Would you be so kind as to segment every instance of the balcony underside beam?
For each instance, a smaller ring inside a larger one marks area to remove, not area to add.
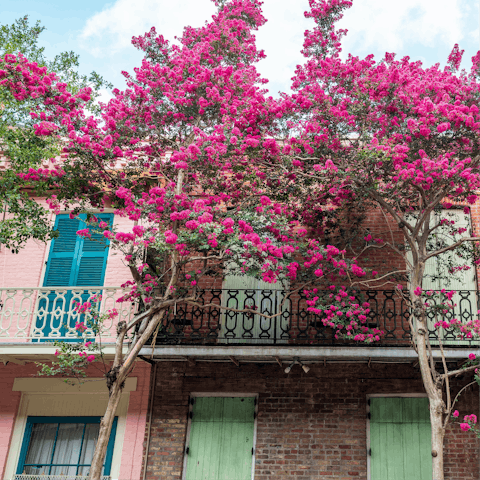
[[[153,348],[149,346],[142,349],[139,355],[155,361],[185,361],[186,357],[193,357],[197,361],[211,361],[232,362],[232,357],[241,362],[278,363],[283,360],[289,360],[296,356],[303,362],[319,363],[326,361],[350,362],[355,361],[390,363],[414,363],[418,356],[412,348],[385,347],[345,347],[317,346],[302,347],[294,346],[162,346]],[[450,362],[464,360],[470,352],[480,356],[480,345],[472,348],[444,348],[446,360]],[[439,349],[433,349],[433,355],[436,362],[441,361],[441,354]]]

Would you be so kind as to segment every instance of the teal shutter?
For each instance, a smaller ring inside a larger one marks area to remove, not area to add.
[[[54,286],[70,286],[74,284],[74,277],[76,261],[79,255],[80,239],[75,233],[81,229],[82,222],[77,219],[70,219],[67,214],[57,216],[54,229],[59,232],[59,236],[52,241],[44,279],[43,287]]]
[[[427,398],[370,398],[370,456],[371,480],[423,480],[432,478],[431,435],[428,400]]]
[[[193,406],[189,440],[186,473],[186,480],[250,480],[252,475],[252,456],[254,429],[254,418],[255,402],[253,397],[234,398],[230,397],[197,397]]]
[[[85,222],[86,216],[80,214],[80,218],[70,219],[68,215],[58,215],[55,224],[55,229],[59,232],[59,236],[52,240],[43,285],[45,287],[86,287],[103,285],[108,253],[109,242],[100,234],[92,232],[92,239],[79,237],[76,232],[87,227]],[[85,302],[94,293],[101,293],[101,291],[85,291],[81,294],[74,295],[70,290],[60,295],[53,291],[39,301],[39,314],[36,320],[36,330],[43,332],[43,338],[51,336],[65,336],[68,327],[73,328],[77,320],[84,320],[73,316],[73,300]],[[113,220],[113,214],[98,214],[97,218],[111,224]]]
[[[101,234],[92,232],[92,239],[84,238],[80,238],[79,255],[76,268],[74,275],[73,286],[99,286],[103,285],[108,255],[108,249],[109,241],[105,242],[105,238]],[[97,218],[111,224],[113,215],[97,215]],[[81,227],[85,229],[85,224]]]

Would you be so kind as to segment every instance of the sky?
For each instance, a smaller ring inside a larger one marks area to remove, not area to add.
[[[46,55],[52,57],[61,51],[72,50],[80,55],[80,70],[84,74],[94,70],[118,88],[123,89],[125,85],[121,71],[130,71],[140,64],[142,56],[131,44],[131,36],[143,34],[153,26],[168,39],[180,36],[185,25],[200,26],[214,14],[214,4],[209,0],[85,0],[78,2],[59,0],[1,0],[0,24],[12,23],[15,19],[28,14],[33,24],[38,19],[48,29],[40,36],[40,44],[46,47]],[[428,66],[438,63],[444,65],[454,44],[458,43],[465,51],[462,67],[469,69],[472,56],[480,49],[479,18],[479,0],[353,0],[353,7],[347,11],[338,27],[348,29],[347,37],[343,40],[343,55],[349,53],[362,57],[372,53],[380,61],[386,52],[395,52],[398,59],[407,55],[414,60],[420,60]],[[277,96],[279,91],[288,91],[296,65],[302,62],[301,51],[304,31],[313,26],[313,21],[304,18],[303,13],[308,8],[308,0],[264,0],[263,11],[269,22],[257,32],[257,45],[265,51],[267,58],[259,63],[257,67],[261,75],[269,80],[267,86],[272,96]],[[108,100],[109,94],[105,90],[103,98]]]

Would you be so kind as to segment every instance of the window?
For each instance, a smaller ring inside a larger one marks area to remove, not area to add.
[[[71,477],[88,475],[99,431],[101,417],[28,417],[17,470],[17,474],[32,475],[58,475]],[[117,423],[117,418],[115,418],[110,437],[103,472],[104,477],[110,475],[111,466]]]
[[[68,215],[58,215],[55,222],[55,229],[59,232],[59,236],[52,240],[43,285],[45,287],[97,287],[103,285],[108,253],[109,242],[101,234],[93,233],[91,239],[79,237],[76,232],[87,227],[85,223],[86,215],[80,215],[79,219],[70,219]],[[67,333],[66,325],[73,328],[78,318],[74,311],[73,301],[83,302],[96,293],[101,293],[101,290],[92,289],[80,291],[76,289],[74,294],[71,290],[58,291],[58,289],[41,294],[38,305],[39,315],[37,316],[33,336],[52,337],[64,337]],[[97,218],[111,224],[113,220],[113,214],[98,214]]]

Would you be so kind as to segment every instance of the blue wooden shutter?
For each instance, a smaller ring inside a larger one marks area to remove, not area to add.
[[[104,238],[101,234],[92,232],[92,238],[80,239],[80,246],[78,255],[76,268],[74,273],[73,286],[99,286],[103,285],[104,278],[108,254],[109,241]],[[99,219],[111,224],[113,215],[109,214],[95,215]],[[87,228],[84,223],[81,228]]]
[[[68,215],[60,215],[56,217],[55,228],[59,232],[59,236],[52,240],[43,286],[48,287],[77,287],[81,286],[90,287],[103,285],[108,253],[109,242],[101,234],[92,232],[92,239],[79,237],[76,232],[87,227],[86,222],[86,215],[80,215],[80,218],[70,219]],[[67,332],[64,325],[68,325],[73,329],[76,317],[72,316],[74,296],[70,290],[61,297],[53,289],[46,298],[42,298],[39,302],[39,311],[44,313],[38,315],[36,321],[37,329],[43,332],[42,341],[56,332],[60,332],[61,336],[65,336]],[[113,220],[113,214],[99,214],[97,218],[111,224]],[[82,302],[86,302],[92,293],[86,290],[81,295]],[[65,314],[55,314],[59,310],[64,310]],[[83,321],[83,316],[78,320]]]
[[[77,230],[86,228],[86,216],[81,214],[80,219],[70,219],[68,215],[58,215],[55,224],[55,229],[59,231],[59,237],[52,241],[44,282],[44,286],[99,286],[103,284],[108,254],[109,242],[100,234],[92,232],[92,239],[82,238],[76,235]],[[113,219],[113,214],[100,214],[97,218],[111,224]]]
[[[73,286],[75,266],[79,251],[81,238],[76,235],[77,230],[81,229],[82,222],[77,219],[70,219],[67,214],[57,216],[54,228],[59,231],[59,236],[52,241],[43,286]]]

